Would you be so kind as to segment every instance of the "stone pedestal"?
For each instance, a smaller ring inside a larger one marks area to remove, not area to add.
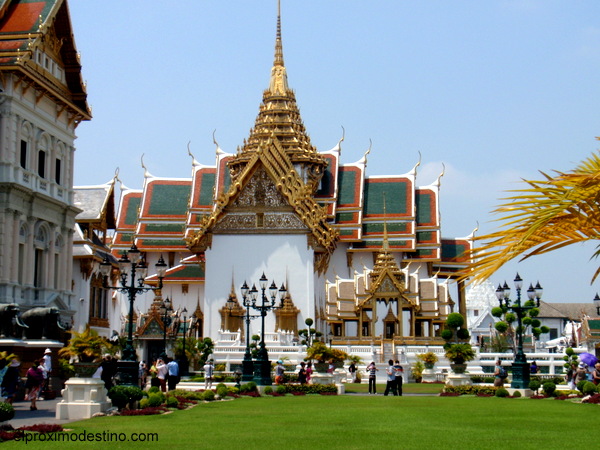
[[[340,395],[345,393],[345,385],[343,384],[343,380],[345,377],[345,372],[341,369],[336,369],[335,373],[326,373],[316,372],[311,375],[311,384],[335,384],[337,388],[338,394]]]
[[[435,370],[431,368],[432,369],[424,369],[422,372],[422,382],[427,383],[433,383],[437,381]]]
[[[91,378],[71,378],[65,384],[66,387],[62,391],[63,400],[57,404],[56,411],[56,419],[62,420],[81,419],[91,418],[95,413],[104,412],[111,407],[111,403],[107,396],[107,392],[105,388],[104,383],[101,379]]]
[[[447,375],[445,384],[449,386],[461,386],[472,385],[471,377],[467,374],[459,374],[451,373]]]

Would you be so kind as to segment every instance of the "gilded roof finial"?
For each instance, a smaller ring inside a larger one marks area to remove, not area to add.
[[[281,9],[280,0],[278,0],[277,26],[276,37],[275,53],[274,66],[284,66],[283,55],[282,43],[281,24]]]
[[[269,89],[272,95],[285,95],[289,89],[288,87],[286,70],[284,65],[282,44],[281,31],[281,15],[280,0],[278,0],[278,8],[277,25],[275,49],[275,56],[272,70],[271,71],[271,77]]]

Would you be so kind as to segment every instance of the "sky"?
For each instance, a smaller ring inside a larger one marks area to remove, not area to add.
[[[323,152],[335,146],[345,130],[341,161],[350,164],[360,159],[369,148],[367,176],[408,173],[420,159],[418,185],[432,184],[442,172],[440,202],[443,237],[465,237],[478,227],[477,235],[490,232],[498,227],[491,212],[509,190],[523,187],[521,179],[541,179],[540,172],[569,171],[599,148],[600,122],[598,74],[600,70],[600,2],[593,0],[470,0],[281,0],[284,57],[290,86],[295,90],[303,121],[314,145]],[[119,177],[128,188],[141,188],[143,181],[142,157],[149,172],[156,177],[190,178],[192,161],[187,147],[201,164],[215,165],[214,136],[222,150],[234,154],[253,126],[273,62],[277,7],[277,0],[180,0],[176,2],[131,0],[70,0],[69,4],[76,45],[81,58],[93,120],[80,124],[76,132],[75,185],[100,185],[112,179],[118,167]],[[591,302],[600,285],[589,285],[599,261],[590,260],[596,246],[589,242],[521,262],[511,262],[489,279],[494,284],[512,282],[517,271],[526,284],[539,282],[544,288],[543,300],[558,302]]]

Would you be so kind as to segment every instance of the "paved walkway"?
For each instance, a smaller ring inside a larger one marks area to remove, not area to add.
[[[15,407],[15,415],[13,419],[4,423],[12,425],[12,427],[16,429],[23,426],[27,426],[39,424],[64,424],[75,420],[58,420],[55,418],[56,414],[56,404],[62,400],[62,398],[57,398],[53,400],[41,400],[37,401],[37,411],[30,411],[30,401],[24,401],[16,402],[12,405]]]

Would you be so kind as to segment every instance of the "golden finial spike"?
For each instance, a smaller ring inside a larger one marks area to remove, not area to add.
[[[275,53],[274,66],[284,66],[283,55],[282,43],[281,24],[281,5],[280,0],[278,0],[277,26],[276,37]]]

